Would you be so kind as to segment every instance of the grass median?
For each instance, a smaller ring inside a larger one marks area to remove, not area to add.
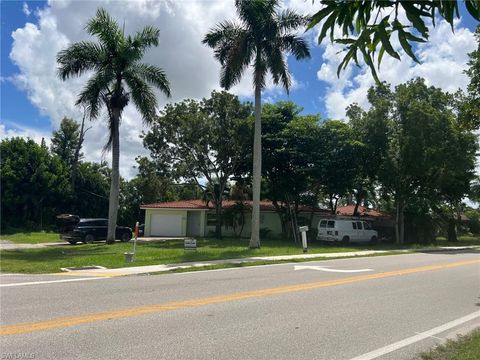
[[[50,247],[35,249],[5,250],[1,251],[1,271],[16,273],[46,273],[59,272],[62,267],[74,267],[98,265],[110,268],[164,264],[171,264],[196,261],[200,261],[242,258],[256,256],[271,256],[303,254],[303,249],[299,246],[290,241],[272,240],[263,240],[261,249],[248,249],[248,239],[197,239],[198,250],[184,250],[184,244],[182,240],[170,240],[158,242],[144,243],[137,244],[137,254],[135,263],[125,263],[124,252],[130,252],[133,248],[133,243],[117,243],[113,245],[102,243],[71,245]],[[340,247],[315,243],[310,243],[308,254],[319,254],[367,250],[372,250],[371,246],[358,246]]]

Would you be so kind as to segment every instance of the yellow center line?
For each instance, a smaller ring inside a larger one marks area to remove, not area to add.
[[[181,301],[175,301],[161,304],[157,304],[83,315],[59,318],[36,322],[12,325],[0,326],[0,335],[11,335],[57,328],[61,328],[107,320],[124,318],[148,314],[203,306],[208,305],[276,295],[303,291],[364,281],[405,275],[452,268],[475,264],[480,264],[480,260],[467,260],[456,262],[402,269],[394,271],[348,277],[336,279],[278,287],[215,296]]]

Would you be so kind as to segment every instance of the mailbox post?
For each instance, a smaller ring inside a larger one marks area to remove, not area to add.
[[[133,252],[125,252],[124,254],[125,258],[125,262],[130,263],[134,262],[135,261],[136,253],[136,245],[138,237],[139,231],[139,222],[136,222],[135,228],[133,233],[134,239]]]
[[[302,226],[298,228],[301,233],[302,241],[303,251],[304,253],[308,251],[307,242],[306,232],[309,230],[308,226]]]

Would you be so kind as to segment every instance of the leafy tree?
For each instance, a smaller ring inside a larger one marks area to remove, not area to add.
[[[318,39],[319,44],[328,34],[331,41],[345,45],[346,53],[338,68],[338,73],[344,69],[352,59],[358,66],[358,53],[360,52],[365,62],[369,67],[375,79],[379,82],[375,67],[375,59],[380,64],[385,52],[389,55],[400,60],[400,55],[393,47],[391,43],[391,37],[396,34],[401,45],[406,54],[415,61],[419,62],[411,45],[428,41],[429,37],[429,29],[427,25],[430,21],[434,27],[437,15],[438,15],[448,22],[453,29],[455,17],[459,18],[459,1],[414,0],[396,0],[386,1],[380,0],[364,1],[320,0],[321,9],[313,15],[307,29],[311,28],[318,24],[323,23]],[[464,0],[467,11],[475,20],[480,21],[480,2],[476,0]],[[400,15],[401,10],[405,12],[408,21],[402,22]],[[337,38],[334,31],[336,27],[341,28],[341,37]]]
[[[465,74],[470,78],[470,82],[467,87],[467,91],[466,95],[461,89],[455,95],[455,102],[457,109],[460,123],[467,129],[478,129],[480,126],[480,26],[478,26],[475,33],[475,37],[477,42],[477,49],[468,54],[469,58],[468,67],[465,71]]]
[[[77,214],[82,217],[107,217],[109,185],[111,175],[111,171],[108,167],[106,162],[99,163],[83,162],[79,162],[77,172],[77,178],[75,184],[72,203],[68,211]]]
[[[375,195],[375,187],[378,179],[379,171],[385,155],[388,144],[389,122],[388,123],[391,109],[392,95],[390,89],[384,84],[379,84],[373,88],[369,89],[367,97],[373,106],[366,112],[356,104],[350,105],[347,109],[347,116],[354,133],[355,139],[365,146],[359,148],[353,161],[358,165],[358,171],[353,181],[355,204],[353,215],[358,216],[358,208],[361,203],[366,201],[369,195]]]
[[[13,227],[41,228],[54,224],[56,213],[63,210],[67,204],[62,201],[68,189],[68,176],[66,167],[58,156],[49,154],[48,150],[30,139],[12,138],[3,140],[0,144],[0,151],[2,155],[1,168],[1,209],[2,215],[1,220],[2,228]]]
[[[242,104],[237,97],[226,92],[217,92],[213,91],[209,99],[204,99],[200,102],[193,100],[187,100],[173,104],[168,104],[152,125],[151,130],[144,136],[144,146],[148,149],[155,164],[170,164],[172,173],[176,180],[185,180],[194,181],[198,186],[208,190],[208,197],[215,206],[217,215],[217,223],[216,230],[217,236],[221,238],[221,225],[222,203],[228,181],[238,170],[243,162],[248,159],[250,134],[251,130],[250,119],[252,112],[251,104]],[[206,187],[204,179],[211,188]]]
[[[469,183],[473,176],[474,156],[476,145],[471,133],[466,132],[457,126],[454,114],[450,106],[450,96],[437,88],[426,86],[423,79],[416,79],[404,84],[397,86],[393,95],[389,118],[388,145],[385,158],[380,169],[379,178],[383,191],[394,199],[396,211],[396,238],[398,243],[404,243],[405,238],[404,223],[406,209],[420,206],[437,211],[444,205],[456,203],[468,192]],[[388,92],[383,92],[383,97],[391,98]],[[385,99],[385,104],[391,100]],[[375,110],[378,104],[372,106]]]
[[[88,81],[85,87],[79,95],[76,104],[85,106],[91,119],[96,119],[100,114],[100,110],[103,105],[107,108],[108,116],[109,139],[105,147],[112,150],[112,170],[109,205],[108,228],[107,243],[114,243],[118,209],[120,180],[119,171],[119,128],[123,110],[132,99],[146,124],[150,123],[155,115],[157,101],[152,86],[156,87],[166,95],[170,97],[170,89],[168,80],[163,70],[153,65],[139,63],[148,47],[157,46],[159,42],[159,30],[151,26],[147,26],[133,36],[125,36],[121,28],[104,9],[99,8],[95,17],[88,22],[85,28],[90,35],[98,37],[99,43],[84,41],[72,44],[66,49],[59,52],[57,56],[57,61],[59,65],[58,74],[62,81],[74,76],[80,76],[89,71],[94,71],[93,75]]]
[[[342,197],[345,197],[352,192],[354,185],[354,181],[357,177],[360,167],[356,157],[364,151],[364,145],[356,139],[352,128],[347,124],[338,120],[330,120],[324,122],[319,130],[316,142],[312,148],[312,155],[313,166],[310,175],[312,182],[312,187],[321,191],[327,198],[328,205],[332,214],[336,213],[337,204]]]
[[[275,84],[280,84],[288,91],[291,85],[291,79],[284,54],[289,51],[297,60],[311,57],[308,46],[301,37],[292,32],[306,24],[306,19],[289,9],[278,14],[279,0],[236,0],[235,5],[240,21],[239,23],[228,21],[220,23],[205,36],[203,42],[215,50],[215,56],[219,61],[222,67],[220,75],[220,85],[227,90],[239,82],[245,70],[252,64],[253,70],[253,83],[255,90],[255,116],[253,158],[253,183],[252,230],[249,248],[260,248],[260,210],[259,206],[262,168],[261,163],[261,91],[265,88],[267,72],[271,73]]]
[[[303,199],[303,195],[309,190],[308,172],[309,166],[312,162],[311,149],[319,130],[317,116],[300,116],[302,108],[291,102],[280,102],[275,104],[264,104],[262,111],[263,131],[262,140],[263,175],[266,185],[265,197],[272,201],[281,221],[283,234],[287,236],[290,232],[290,227],[292,212],[298,213],[298,208]]]
[[[65,117],[61,121],[59,130],[54,131],[52,135],[51,141],[51,145],[50,149],[52,153],[58,155],[65,163],[69,168],[72,168],[75,159],[75,155],[79,142],[80,136],[79,125],[72,119]],[[83,158],[83,154],[79,153],[79,159]]]

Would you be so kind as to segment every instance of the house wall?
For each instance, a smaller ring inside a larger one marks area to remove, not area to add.
[[[159,215],[163,214],[168,215],[177,215],[182,217],[181,225],[182,223],[181,236],[187,236],[187,215],[189,211],[196,211],[200,212],[200,237],[210,237],[215,235],[215,225],[207,225],[207,214],[215,214],[215,211],[178,209],[145,209],[145,236],[151,236],[152,215]],[[282,230],[279,216],[276,212],[270,211],[262,211],[260,215],[260,229],[270,229],[267,236],[272,237],[277,237],[282,235]],[[251,213],[249,212],[245,214],[245,224],[241,236],[242,237],[246,238],[250,237],[251,229]],[[311,229],[316,231],[320,218],[326,217],[324,215],[315,213],[312,222]],[[222,234],[225,236],[235,236],[235,234],[232,227],[228,227],[224,225],[222,228]],[[310,220],[310,213],[300,213],[298,216]],[[239,229],[237,229],[238,234]]]
[[[260,214],[260,229],[270,229],[267,236],[272,237],[277,237],[282,235],[282,228],[280,219],[279,215],[275,212],[271,211],[262,211]],[[242,231],[241,236],[246,238],[250,237],[251,231],[251,212],[245,214],[245,224]],[[232,227],[222,226],[222,234],[225,236],[235,236],[234,232]],[[318,223],[323,216],[322,214],[314,214],[311,229],[317,229]],[[215,226],[207,226],[205,221],[205,236],[214,236],[215,232]],[[306,218],[308,221],[310,218],[310,213],[301,213],[299,216]],[[240,231],[237,229],[237,233]],[[213,212],[207,212],[210,213],[215,213]]]

